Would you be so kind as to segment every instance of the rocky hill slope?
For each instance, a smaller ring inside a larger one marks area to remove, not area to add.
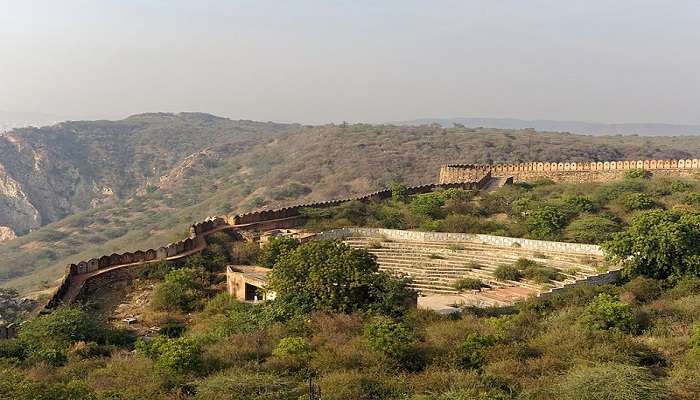
[[[292,126],[230,120],[203,114],[162,114],[146,114],[134,116],[121,121],[68,122],[42,128],[24,128],[0,135],[0,240],[13,238],[74,213],[93,207],[111,200],[128,198],[152,184],[156,184],[174,168],[198,152],[215,152],[232,155],[291,128]]]
[[[22,137],[22,145],[5,145],[13,151],[0,157],[0,164],[25,195],[6,189],[0,214],[12,214],[26,226],[50,223],[16,239],[0,243],[0,286],[15,287],[24,292],[54,285],[66,264],[105,254],[152,247],[183,238],[189,224],[209,216],[339,197],[372,191],[395,182],[414,184],[436,181],[440,164],[451,162],[521,162],[531,160],[571,161],[664,158],[697,158],[700,153],[700,137],[597,137],[513,130],[454,128],[445,129],[438,126],[344,125],[304,126],[228,120],[204,114],[146,114],[114,122],[101,121],[65,123],[49,128],[16,131],[3,137]],[[0,225],[9,226],[7,216]]]

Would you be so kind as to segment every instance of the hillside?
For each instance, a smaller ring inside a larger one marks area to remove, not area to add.
[[[90,208],[110,200],[129,198],[150,184],[157,184],[160,178],[192,154],[205,149],[228,156],[244,151],[254,144],[287,130],[290,126],[231,120],[203,114],[142,114],[118,121],[66,122],[44,128],[24,128],[0,135],[0,241],[3,233],[8,237],[25,234],[30,230],[58,220],[70,214]]]
[[[53,285],[67,263],[114,252],[155,246],[184,237],[188,224],[207,216],[337,197],[366,192],[397,182],[412,184],[435,181],[440,164],[459,161],[480,162],[513,162],[533,159],[559,161],[665,158],[692,158],[700,153],[700,139],[692,137],[647,138],[635,137],[594,137],[566,134],[490,129],[353,125],[331,125],[307,127],[232,121],[201,114],[148,114],[114,122],[99,121],[62,124],[41,135],[46,129],[21,131],[28,149],[44,149],[49,145],[65,150],[52,152],[61,156],[80,176],[78,188],[56,188],[51,191],[66,193],[63,204],[69,204],[55,218],[68,215],[27,235],[0,245],[0,286],[15,287],[24,292]],[[111,188],[114,195],[104,197],[86,189],[94,186]],[[31,156],[12,161],[26,169]],[[72,126],[84,135],[70,134],[65,126]],[[15,159],[2,156],[3,166]],[[69,169],[54,167],[59,172]],[[55,177],[46,182],[59,182]]]

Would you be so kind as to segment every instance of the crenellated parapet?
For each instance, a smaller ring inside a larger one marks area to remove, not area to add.
[[[604,180],[608,177],[614,177],[617,172],[638,169],[670,175],[674,174],[683,175],[700,168],[700,160],[696,159],[666,160],[629,160],[607,161],[573,162],[534,162],[511,164],[495,164],[491,165],[469,164],[452,164],[441,167],[439,183],[459,182],[473,175],[480,174],[485,170],[490,171],[493,176],[512,176],[516,178],[548,178],[565,181],[570,180],[580,181],[593,180]]]

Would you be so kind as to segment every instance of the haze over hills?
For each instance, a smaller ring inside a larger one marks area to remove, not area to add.
[[[33,112],[12,112],[0,110],[0,133],[16,128],[31,126],[39,127],[49,125],[65,120],[65,118],[55,115]]]
[[[670,137],[586,136],[550,132],[533,135],[529,131],[508,129],[354,124],[307,126],[232,120],[202,113],[156,113],[136,115],[119,121],[64,122],[50,127],[19,129],[0,136],[0,224],[20,237],[0,243],[0,286],[18,287],[24,292],[53,285],[67,263],[115,252],[153,247],[183,238],[190,223],[211,216],[338,198],[370,192],[397,182],[413,184],[435,182],[440,165],[449,162],[523,162],[531,160],[569,161],[664,158],[696,158],[700,151],[700,138],[691,136]]]
[[[416,125],[436,123],[449,128],[455,124],[460,124],[466,127],[488,127],[504,129],[522,129],[531,128],[539,131],[560,132],[568,132],[580,134],[603,135],[632,135],[657,136],[700,135],[700,125],[690,125],[659,123],[622,123],[612,124],[577,121],[535,120],[525,120],[509,118],[497,118],[458,117],[454,118],[423,118],[397,123],[403,125]]]

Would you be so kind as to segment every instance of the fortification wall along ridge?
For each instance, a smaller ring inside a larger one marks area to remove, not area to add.
[[[682,160],[632,160],[588,162],[535,162],[512,164],[479,165],[475,164],[451,164],[441,167],[439,183],[459,182],[463,179],[467,179],[473,173],[480,173],[484,171],[490,171],[493,176],[512,176],[515,181],[523,181],[541,178],[547,178],[557,181],[580,182],[596,182],[607,181],[619,178],[626,171],[634,169],[646,170],[655,175],[672,176],[690,176],[700,173],[700,159],[686,159]]]
[[[336,206],[349,201],[367,202],[391,198],[391,189],[385,189],[365,195],[342,199],[296,205],[291,207],[220,217],[211,217],[190,226],[190,236],[183,240],[165,245],[156,249],[139,250],[120,254],[115,253],[72,264],[67,267],[60,284],[45,307],[50,309],[66,303],[70,303],[96,287],[105,286],[109,281],[122,278],[129,275],[114,270],[126,267],[134,267],[163,260],[170,262],[177,262],[202,251],[207,247],[206,236],[224,229],[272,229],[293,227],[303,222],[302,210],[306,208],[322,208]],[[426,193],[439,188],[456,188],[477,189],[483,187],[491,176],[490,171],[485,171],[478,178],[470,182],[449,183],[443,184],[437,183],[408,187],[407,194]]]

